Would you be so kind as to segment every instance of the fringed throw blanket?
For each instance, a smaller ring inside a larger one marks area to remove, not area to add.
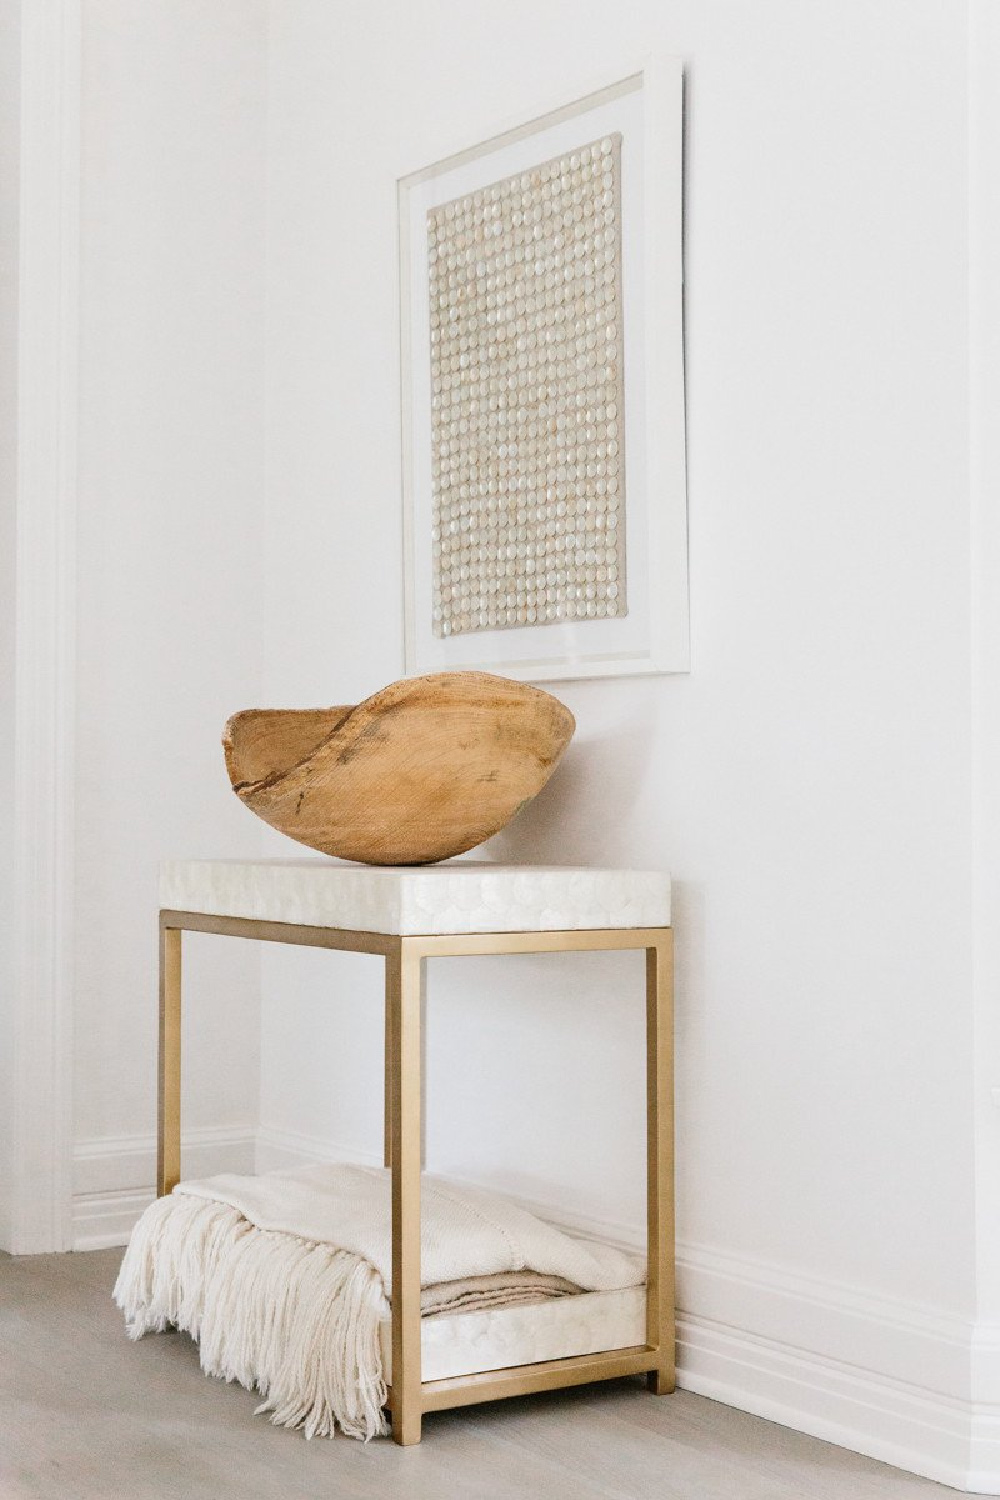
[[[133,1338],[174,1325],[199,1341],[202,1369],[261,1392],[263,1410],[279,1425],[304,1427],[306,1436],[333,1435],[335,1425],[364,1440],[386,1432],[383,1408],[386,1398],[378,1330],[391,1298],[391,1184],[387,1170],[325,1163],[256,1177],[225,1175],[183,1184],[148,1208],[134,1229],[113,1293]],[[585,1290],[617,1290],[643,1282],[643,1264],[610,1246],[571,1237],[498,1195],[426,1175],[421,1180],[422,1316],[523,1302]]]

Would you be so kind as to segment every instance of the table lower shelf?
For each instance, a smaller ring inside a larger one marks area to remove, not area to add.
[[[488,1373],[581,1356],[595,1356],[646,1346],[645,1285],[639,1285],[619,1290],[584,1292],[525,1304],[438,1315],[421,1319],[421,1370],[424,1384]],[[391,1321],[387,1315],[379,1329],[383,1368],[388,1384],[392,1377]]]
[[[617,1291],[586,1292],[524,1305],[424,1318],[421,1323],[422,1411],[429,1411],[639,1373],[658,1367],[658,1351],[645,1342],[645,1287],[641,1285]],[[388,1318],[380,1326],[380,1341],[387,1382],[391,1383],[391,1328]]]
[[[659,1350],[649,1346],[634,1346],[629,1348],[548,1361],[423,1383],[421,1387],[421,1410],[425,1413],[632,1375],[656,1370],[660,1363]]]

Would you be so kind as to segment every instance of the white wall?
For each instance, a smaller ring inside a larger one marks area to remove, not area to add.
[[[967,10],[947,0],[638,1],[631,5],[511,0],[501,8],[447,1],[353,7],[285,0],[270,7],[267,164],[267,592],[263,696],[276,705],[351,701],[401,673],[394,178],[531,105],[657,46],[684,58],[687,72],[687,361],[693,665],[691,676],[560,686],[580,725],[574,747],[551,786],[489,852],[497,858],[670,865],[677,883],[681,1364],[685,1383],[959,1483],[970,1475],[969,1350],[976,1307],[972,1055]],[[642,1215],[640,1011],[629,961],[526,960],[444,966],[430,978],[429,1166],[483,1179],[628,1230]],[[265,1162],[290,1149],[378,1151],[380,976],[372,960],[273,951],[263,959],[261,1106]]]
[[[14,761],[15,528],[17,468],[17,376],[19,188],[19,103],[20,0],[0,0],[0,909],[9,914],[14,908],[13,813]],[[13,1129],[13,1032],[14,936],[10,920],[0,923],[0,1245],[10,1244]]]
[[[259,697],[262,628],[260,616],[263,443],[263,4],[222,0],[207,7],[196,0],[87,0],[84,12],[81,290],[76,989],[74,1026],[77,1244],[113,1236],[140,1190],[151,1190],[155,1101],[157,862],[169,855],[252,854],[258,830],[230,793],[218,741],[227,715]],[[216,1149],[187,1158],[190,1166],[247,1163],[257,1105],[258,964],[252,947],[185,940],[190,1023],[185,1035],[184,1121]]]

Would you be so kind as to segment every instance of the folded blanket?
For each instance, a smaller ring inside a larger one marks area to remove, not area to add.
[[[391,1295],[391,1180],[387,1170],[342,1164],[321,1164],[253,1177],[225,1175],[183,1184],[151,1205],[134,1229],[113,1294],[133,1338],[174,1324],[199,1341],[202,1369],[260,1391],[274,1422],[331,1437],[336,1426],[365,1440],[386,1430],[383,1407],[387,1398],[377,1330]],[[588,1290],[618,1290],[644,1281],[643,1263],[609,1246],[571,1237],[499,1195],[425,1174],[421,1180],[421,1303],[424,1316]]]
[[[423,1287],[421,1293],[421,1317],[426,1318],[531,1304],[580,1293],[581,1288],[558,1277],[542,1275],[531,1271],[499,1273],[495,1275],[465,1278]]]

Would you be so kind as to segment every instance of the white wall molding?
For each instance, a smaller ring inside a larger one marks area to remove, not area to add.
[[[973,834],[972,878],[973,1014],[971,1061],[974,1145],[977,1324],[973,1337],[971,1391],[974,1407],[970,1488],[991,1494],[1000,1491],[1000,1102],[1000,939],[996,916],[1000,893],[1000,786],[997,776],[1000,744],[1000,599],[996,585],[1000,560],[1000,443],[995,416],[1000,395],[1000,292],[996,272],[1000,246],[1000,100],[995,83],[1000,62],[1000,10],[993,0],[972,0],[969,11],[968,51],[969,147],[969,436],[972,752],[971,823]]]
[[[989,1367],[995,1390],[1000,1368],[1000,1340],[974,1321],[788,1271],[782,1267],[718,1253],[704,1246],[678,1245],[679,1365],[681,1383],[688,1389],[963,1490],[1000,1494],[997,1436],[1000,1431],[1000,1402],[985,1403],[975,1398],[974,1359]]]
[[[678,1315],[678,1382],[686,1389],[961,1490],[987,1494],[1000,1494],[994,1471],[974,1467],[973,1422],[981,1417],[968,1401],[927,1392],[874,1371],[787,1346],[772,1337],[756,1336],[744,1329],[716,1325],[698,1315],[682,1311]],[[932,1367],[941,1352],[928,1340],[926,1355]]]
[[[367,1166],[382,1166],[382,1154],[352,1146],[339,1146],[316,1136],[263,1125],[256,1132],[256,1171],[260,1173],[279,1170],[309,1162],[348,1161]]]
[[[154,1196],[152,1188],[140,1190],[123,1189],[105,1193],[85,1194],[74,1194],[72,1202],[71,1249],[76,1252],[99,1250],[125,1246],[135,1224]]]
[[[969,432],[972,754],[971,823],[973,834],[972,880],[973,1026],[970,1039],[975,1183],[975,1247],[978,1320],[973,1353],[972,1396],[980,1405],[974,1433],[976,1465],[986,1484],[1000,1485],[1000,1349],[1000,1109],[1000,930],[996,917],[1000,894],[1000,647],[1000,438],[995,417],[1000,396],[1000,284],[996,275],[1000,247],[1000,99],[996,83],[1000,60],[1000,8],[991,0],[972,0],[969,12],[968,58],[969,136]]]
[[[21,14],[21,104],[15,671],[14,988],[11,1011],[11,1248],[16,1254],[66,1249],[70,1237],[71,1043],[74,888],[73,822],[75,575],[80,149],[81,0],[34,0]]]
[[[73,1154],[72,1191],[72,1248],[77,1251],[124,1246],[136,1220],[154,1197],[156,1143],[153,1135],[119,1135],[79,1141]],[[182,1142],[185,1175],[194,1179],[222,1172],[252,1173],[255,1169],[256,1136],[251,1124],[184,1130]]]
[[[1000,1321],[990,1322],[980,1316],[973,1332],[971,1378],[972,1410],[971,1455],[966,1487],[974,1493],[1000,1494]]]

